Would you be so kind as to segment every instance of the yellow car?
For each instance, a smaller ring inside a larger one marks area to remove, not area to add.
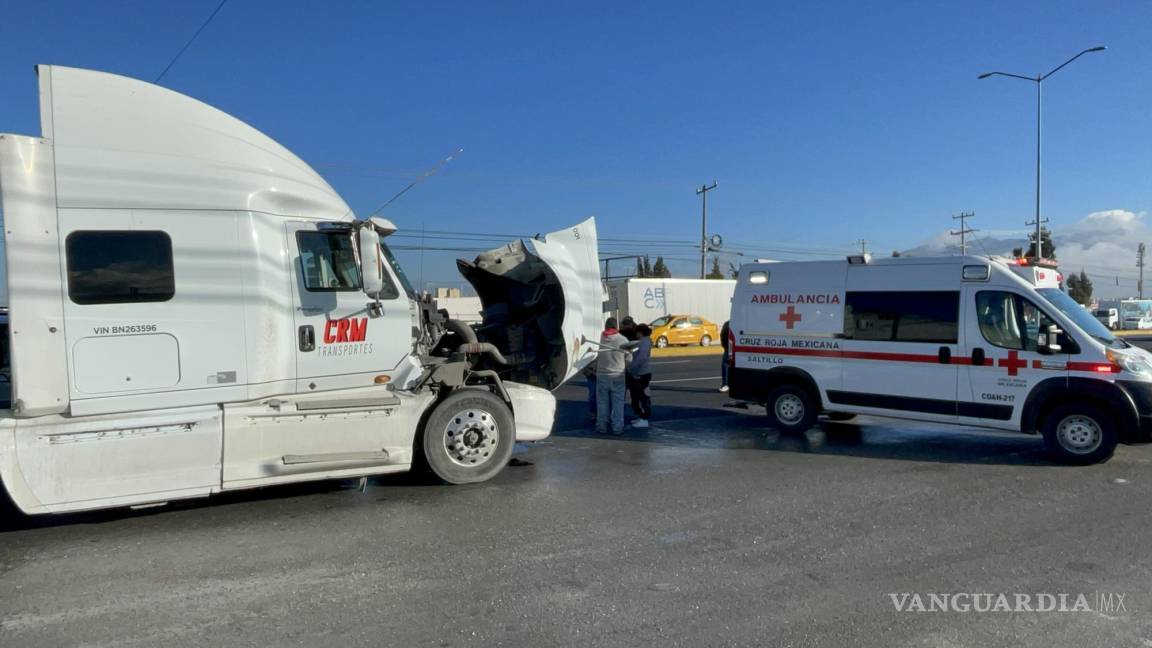
[[[664,348],[672,344],[708,346],[719,338],[719,330],[717,325],[696,315],[669,315],[658,318],[648,325],[653,329],[650,338],[656,348]]]

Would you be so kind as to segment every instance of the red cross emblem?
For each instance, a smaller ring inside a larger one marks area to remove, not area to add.
[[[1015,376],[1018,374],[1018,369],[1025,368],[1028,366],[1027,360],[1019,359],[1017,351],[1010,351],[1007,358],[998,360],[998,367],[1006,367],[1008,370],[1008,375]]]
[[[787,311],[779,315],[779,320],[786,323],[786,329],[794,329],[795,323],[802,320],[802,314],[795,312],[794,306],[788,306]]]

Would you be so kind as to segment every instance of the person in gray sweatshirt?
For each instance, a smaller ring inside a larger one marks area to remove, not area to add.
[[[616,318],[607,318],[600,340],[600,346],[596,363],[597,403],[596,432],[602,434],[607,433],[610,423],[612,434],[623,435],[624,423],[624,409],[625,377],[628,350],[633,345],[618,331]]]
[[[645,324],[640,324],[637,328],[638,337],[635,343],[636,347],[627,368],[628,380],[628,385],[636,418],[632,422],[632,427],[641,429],[649,427],[649,420],[651,416],[651,399],[649,393],[649,386],[652,377],[651,372],[651,328]]]

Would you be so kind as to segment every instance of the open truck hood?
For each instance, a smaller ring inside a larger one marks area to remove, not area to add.
[[[479,340],[497,345],[509,364],[495,368],[508,380],[554,389],[595,359],[597,349],[585,340],[598,341],[603,317],[604,290],[599,271],[597,237],[594,217],[574,226],[525,241],[520,240],[481,254],[472,262],[457,260],[462,275],[474,286],[481,301],[483,322],[476,330]]]

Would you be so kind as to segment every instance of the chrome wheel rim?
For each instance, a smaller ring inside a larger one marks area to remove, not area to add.
[[[701,342],[701,346],[709,346],[711,341],[711,337],[706,335],[702,337]]]
[[[664,348],[666,347],[668,343],[666,338],[662,337],[657,340],[657,347],[660,348]]]
[[[785,394],[777,399],[774,406],[774,409],[777,419],[787,424],[794,424],[799,422],[803,418],[805,411],[804,403],[799,397],[793,394]]]
[[[1061,420],[1056,429],[1057,437],[1062,447],[1070,452],[1077,454],[1087,454],[1098,448],[1102,441],[1102,431],[1100,425],[1092,418],[1082,415],[1070,415]]]
[[[491,459],[499,443],[499,428],[491,413],[483,409],[469,408],[458,412],[450,419],[444,430],[443,441],[445,449],[450,459],[459,466],[472,468],[482,465]]]

